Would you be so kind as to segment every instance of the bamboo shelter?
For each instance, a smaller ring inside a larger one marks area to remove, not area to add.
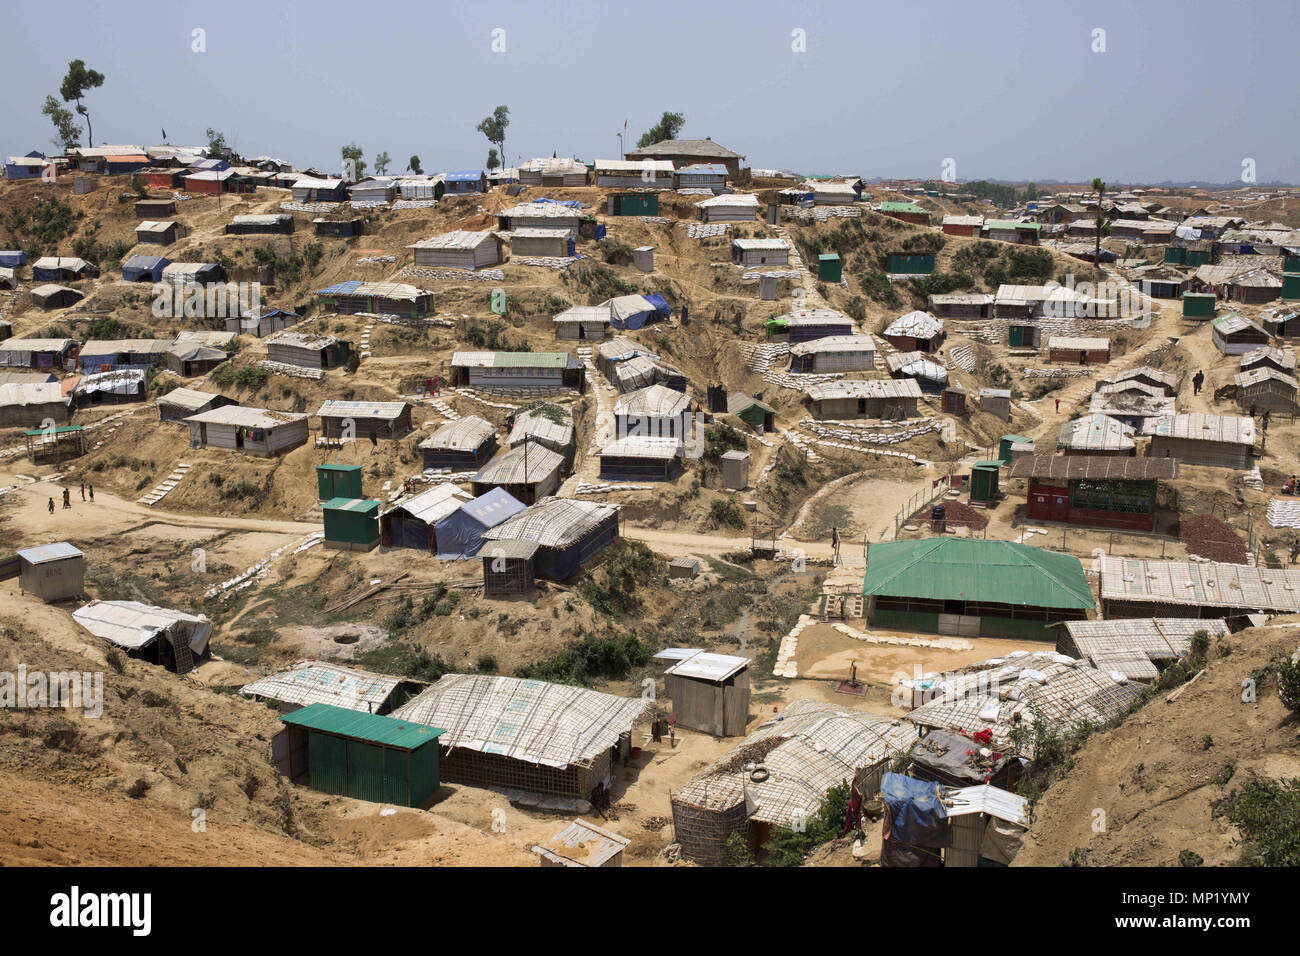
[[[444,728],[442,779],[448,782],[505,789],[507,795],[543,794],[575,801],[588,801],[597,785],[609,785],[613,758],[630,754],[632,727],[652,702],[647,698],[626,698],[577,687],[503,676],[449,674],[393,713],[393,718]]]
[[[772,826],[794,828],[816,813],[830,788],[851,780],[865,797],[874,796],[891,758],[910,749],[917,739],[917,729],[906,722],[858,711],[846,711],[834,703],[801,699],[759,725],[738,747],[671,795],[675,836],[686,858],[704,865],[729,864],[728,837],[742,833],[753,847],[761,846]]]

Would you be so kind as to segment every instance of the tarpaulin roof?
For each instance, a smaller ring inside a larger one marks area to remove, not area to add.
[[[873,543],[869,547],[863,594],[938,600],[960,600],[1033,607],[1081,609],[1094,609],[1094,599],[1079,558],[1011,542],[978,539],[932,538],[923,540]]]
[[[889,814],[889,838],[913,845],[946,846],[950,838],[947,822],[947,812],[942,801],[943,787],[938,783],[919,780],[899,774],[886,772],[881,779],[881,795]]]
[[[185,639],[195,653],[201,654],[205,651],[212,632],[212,623],[205,617],[131,601],[93,601],[73,612],[73,620],[92,634],[118,646],[132,650],[138,650],[146,646],[163,634]]]
[[[454,510],[439,519],[436,524],[437,556],[445,560],[457,560],[471,557],[479,553],[483,542],[483,532],[494,527],[525,510],[526,506],[501,488],[494,488],[483,495],[462,503]]]

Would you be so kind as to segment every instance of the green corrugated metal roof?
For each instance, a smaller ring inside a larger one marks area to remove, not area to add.
[[[318,471],[326,471],[351,472],[360,471],[360,465],[349,465],[341,464],[328,463],[315,466]]]
[[[1000,221],[992,221],[985,224],[987,229],[993,229],[997,228],[1008,229],[1030,229],[1037,231],[1041,229],[1041,224],[1013,221]]]
[[[321,508],[327,510],[338,510],[367,513],[377,512],[380,506],[380,502],[373,500],[336,497],[322,503]]]
[[[1078,558],[1011,542],[944,537],[910,541],[877,543],[869,545],[863,595],[881,595],[938,600],[963,600],[1035,607],[1092,609],[1095,605],[1090,586]]]
[[[406,750],[413,750],[437,739],[445,730],[413,722],[341,708],[322,703],[314,703],[279,718],[285,723],[351,738]]]
[[[55,427],[52,431],[58,434],[83,431],[85,426],[61,426]],[[22,432],[26,436],[37,436],[50,433],[51,429],[33,429]]]
[[[881,203],[880,212],[907,212],[924,213],[927,211],[915,203],[907,202],[890,201]]]
[[[820,254],[818,257],[819,261],[838,261],[840,258],[837,253],[829,253],[827,254]]]

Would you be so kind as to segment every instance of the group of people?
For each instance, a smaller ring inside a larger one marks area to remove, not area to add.
[[[83,481],[80,486],[80,491],[82,502],[86,501],[88,492],[90,504],[94,502],[94,494],[93,485],[88,485]],[[62,491],[62,507],[69,510],[72,506],[71,501],[71,493],[70,488],[64,487]],[[48,501],[48,510],[51,515],[55,512],[55,500],[51,496]]]

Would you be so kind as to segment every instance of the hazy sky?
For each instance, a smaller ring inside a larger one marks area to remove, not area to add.
[[[387,150],[399,172],[414,152],[427,171],[483,166],[489,144],[474,128],[498,103],[511,107],[507,160],[555,154],[591,159],[618,157],[617,135],[627,120],[629,148],[666,108],[686,115],[682,137],[712,139],[746,156],[750,166],[890,177],[939,177],[944,158],[954,159],[957,178],[1237,181],[1244,157],[1255,159],[1258,181],[1300,181],[1300,110],[1294,61],[1300,14],[1297,0],[1247,2],[908,2],[885,4],[687,0],[417,3],[257,2],[170,3],[72,2],[57,5],[6,3],[0,23],[0,155],[51,149],[52,126],[38,111],[47,93],[56,93],[69,60],[80,57],[108,79],[87,97],[96,143],[156,145],[165,127],[171,144],[198,145],[213,125],[244,155],[268,154],[337,172],[340,146],[354,139],[372,157]],[[206,52],[192,52],[194,28],[206,30]],[[495,28],[504,30],[505,53],[492,52]],[[794,52],[794,30],[804,30],[807,52]],[[1095,29],[1104,29],[1105,52],[1093,52]]]

